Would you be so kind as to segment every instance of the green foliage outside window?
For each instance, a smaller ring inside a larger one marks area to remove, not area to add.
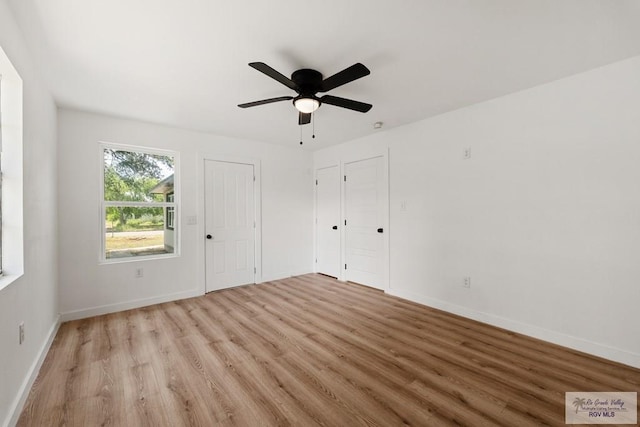
[[[163,202],[165,197],[161,194],[152,194],[151,192],[163,178],[173,173],[174,162],[172,157],[129,151],[118,150],[106,148],[104,152],[104,193],[105,201],[135,202]],[[163,220],[161,208],[151,207],[111,206],[107,208],[107,221],[114,226],[110,228],[120,231],[135,229],[162,229]],[[141,216],[157,216],[156,220],[140,221]]]

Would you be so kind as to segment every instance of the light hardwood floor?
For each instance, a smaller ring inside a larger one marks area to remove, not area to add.
[[[568,391],[640,391],[640,370],[604,360],[402,300],[359,285],[342,283],[314,274],[220,291],[200,297],[66,323],[60,328],[19,420],[18,426],[227,426],[315,425],[338,426],[393,426],[498,425],[513,426],[564,425],[564,393]]]

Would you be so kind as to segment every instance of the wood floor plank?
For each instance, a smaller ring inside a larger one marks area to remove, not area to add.
[[[349,330],[347,336],[338,337],[334,335],[333,347],[341,348],[343,354],[366,354],[370,362],[385,356],[384,354],[378,354],[378,349],[371,347],[371,343],[376,343],[377,336],[369,334],[365,331]],[[427,352],[434,351],[440,355],[440,364],[450,356],[458,362],[458,366],[466,367],[469,371],[475,371],[481,369],[498,369],[489,361],[493,359],[485,357],[483,366],[474,356],[459,355],[461,349],[454,347],[458,344],[454,342],[454,346],[436,347],[432,349],[426,348],[422,350]],[[332,327],[329,329],[344,330],[350,328],[345,325],[363,324],[363,322],[358,323],[348,314],[343,313],[341,317],[336,316],[336,313],[327,313],[330,320],[324,320]],[[527,378],[519,380],[519,386],[535,397],[538,390],[536,384],[530,384],[531,381],[539,380],[539,378],[527,372],[520,372]],[[395,380],[397,384],[408,383],[410,378],[415,378],[416,373],[404,368],[403,373],[409,376],[402,381]],[[553,407],[557,400],[543,393],[541,397],[546,398],[546,409],[549,410],[549,406]],[[336,343],[335,338],[352,345],[356,345],[356,348],[345,348]],[[314,315],[317,322],[322,316],[313,309],[309,309],[308,314]],[[411,346],[411,342],[400,342],[399,348]],[[386,342],[396,342],[395,337],[386,337]],[[387,364],[385,372],[394,372]],[[323,335],[333,335],[329,330],[325,330]],[[402,334],[402,330],[398,329],[394,335]],[[367,336],[360,337],[361,333]]]
[[[515,426],[564,425],[564,396],[567,391],[640,391],[640,370],[436,310],[359,285],[342,283],[322,275],[312,274],[215,292],[200,297],[65,323],[59,329],[18,421],[18,426],[300,426],[393,426],[397,425],[428,426]]]

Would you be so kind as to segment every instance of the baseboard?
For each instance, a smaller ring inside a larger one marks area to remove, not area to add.
[[[64,322],[117,312],[173,301],[190,298],[203,295],[202,291],[197,289],[188,291],[169,294],[148,298],[135,300],[112,304],[94,307],[62,313],[60,316],[61,322]]]
[[[31,366],[25,379],[22,384],[10,409],[9,414],[3,425],[5,427],[16,425],[28,397],[30,391],[39,373],[41,367],[43,363],[60,326],[60,317],[58,316],[51,327],[44,343],[39,352],[38,356]]]
[[[640,368],[640,355],[624,350],[597,343],[573,336],[527,324],[498,316],[482,312],[410,292],[394,289],[389,289],[388,294],[474,320],[559,345],[600,357],[636,368]]]

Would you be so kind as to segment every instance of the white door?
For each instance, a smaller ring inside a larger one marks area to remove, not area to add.
[[[316,174],[316,271],[333,277],[338,278],[340,273],[340,180],[340,175],[338,166],[325,168],[319,169]]]
[[[206,235],[205,258],[206,292],[247,284],[255,283],[255,215],[254,192],[254,174],[253,165],[247,164],[205,160],[205,231]]]
[[[346,280],[355,282],[384,290],[384,271],[385,267],[384,242],[384,233],[388,231],[384,229],[386,196],[384,191],[383,160],[382,156],[374,158],[345,164],[345,240]]]

